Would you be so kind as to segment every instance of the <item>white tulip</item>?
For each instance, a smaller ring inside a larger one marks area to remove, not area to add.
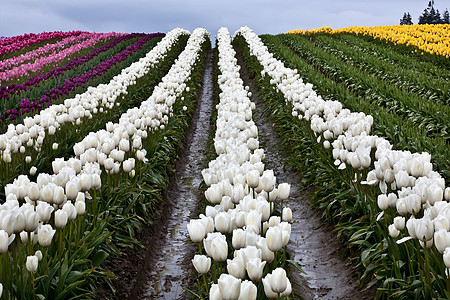
[[[38,265],[38,257],[34,255],[32,256],[28,256],[26,262],[26,267],[29,272],[34,273],[37,271]]]
[[[278,197],[282,200],[287,200],[289,198],[290,192],[290,184],[286,183],[283,183],[278,185]]]
[[[234,230],[233,231],[232,242],[233,248],[237,250],[246,246],[246,231],[245,231],[241,229],[236,229]]]
[[[234,277],[234,276],[227,274],[221,274],[218,280],[218,283],[220,291],[222,295],[222,299],[227,300],[238,299],[240,293],[241,281],[240,279]]]
[[[50,245],[53,237],[56,231],[48,224],[44,225],[43,225],[39,228],[38,229],[38,241],[40,246],[45,247]]]
[[[388,226],[389,234],[392,238],[397,238],[400,232],[395,226],[396,225],[392,224]]]
[[[263,284],[264,290],[266,297],[270,299],[274,299],[278,298],[278,294],[273,291],[271,286],[271,282],[272,274],[268,273],[263,279]]]
[[[257,296],[257,287],[250,281],[246,280],[241,282],[240,293],[238,300],[256,300]]]
[[[388,196],[385,194],[380,194],[377,199],[377,203],[379,208],[384,211],[385,210],[386,210],[389,206]]]
[[[55,212],[55,227],[60,228],[61,228],[65,227],[68,221],[68,216],[67,212],[61,209]]]
[[[189,224],[187,224],[187,228],[188,230],[189,236],[194,243],[198,243],[202,241],[206,234],[206,231],[204,226],[201,220],[190,220]]]
[[[0,254],[8,251],[9,243],[9,236],[7,232],[5,230],[1,229],[0,230]]]
[[[260,175],[259,171],[255,170],[251,171],[246,174],[246,180],[249,187],[254,188],[258,187],[259,183],[259,179]]]
[[[232,228],[231,217],[227,212],[220,212],[215,216],[214,221],[216,230],[222,233],[227,233],[231,232]]]
[[[394,225],[396,229],[400,231],[404,229],[405,227],[405,217],[404,217],[399,216],[394,218]]]
[[[434,243],[436,247],[440,253],[443,253],[447,247],[450,247],[450,232],[449,232],[445,230],[440,230],[435,232],[434,233]]]
[[[62,208],[67,214],[68,216],[68,220],[70,220],[72,221],[76,219],[77,215],[77,210],[75,206],[69,201],[65,203]]]
[[[272,275],[270,279],[270,282],[272,290],[276,293],[282,293],[286,290],[287,286],[287,278],[286,271],[282,268],[276,268],[272,273]]]
[[[246,270],[245,263],[243,259],[239,257],[236,257],[231,260],[227,258],[227,270],[229,274],[237,278],[244,279],[246,275]]]
[[[264,266],[266,265],[266,261],[261,261],[261,259],[259,258],[254,258],[247,260],[247,272],[249,277],[252,281],[257,282],[261,280],[263,274]]]
[[[282,211],[282,220],[287,222],[291,222],[293,220],[292,211],[289,207],[284,207]]]
[[[450,247],[446,247],[448,248],[445,248],[444,252],[443,257],[444,262],[447,268],[450,268]]]
[[[218,284],[212,284],[209,293],[209,299],[212,300],[222,300],[223,298]]]
[[[226,241],[221,239],[216,238],[212,240],[210,249],[212,258],[216,261],[218,262],[222,262],[226,261],[228,253],[228,245]]]
[[[208,257],[204,255],[195,255],[193,260],[192,258],[192,262],[196,270],[199,274],[205,274],[209,271],[211,264],[211,258]]]

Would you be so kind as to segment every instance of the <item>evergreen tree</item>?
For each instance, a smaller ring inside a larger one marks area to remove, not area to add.
[[[439,10],[435,10],[434,5],[434,0],[430,1],[429,0],[428,6],[424,11],[422,15],[419,18],[419,23],[417,24],[440,24],[444,21],[441,18]]]
[[[409,12],[408,13],[404,13],[403,17],[402,18],[401,20],[400,18],[400,25],[413,25],[412,18]]]
[[[421,16],[419,17],[418,24],[430,24],[430,13],[428,8],[426,8]]]
[[[443,24],[450,24],[450,18],[448,9],[446,9],[443,14],[442,21]]]

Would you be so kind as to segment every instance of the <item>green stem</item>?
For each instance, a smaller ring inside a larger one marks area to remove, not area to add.
[[[203,277],[206,293],[208,296],[209,288],[209,287],[207,283],[206,276],[204,273],[202,276]]]
[[[97,219],[97,200],[96,193],[97,193],[96,189],[94,189],[93,194],[93,215],[94,221],[93,219],[94,227],[95,227]],[[109,178],[111,176],[108,176],[108,180]]]
[[[218,265],[217,267],[218,262],[214,261],[213,265],[214,265],[213,275],[213,279],[214,283],[217,283],[217,275]]]
[[[62,267],[62,259],[63,241],[63,228],[60,228],[59,231],[59,268],[58,272],[59,280],[61,279]]]
[[[68,241],[68,257],[70,257],[71,243],[71,235],[72,229],[71,231],[72,225],[72,221],[69,221],[68,228],[69,232]]]
[[[427,299],[431,299],[432,297],[431,280],[430,276],[429,255],[429,250],[426,246],[426,241],[425,244],[424,250],[425,258],[425,269],[426,287],[426,297]]]
[[[449,298],[450,298],[450,276],[447,276],[446,285],[447,286],[446,293],[446,297]],[[447,274],[450,270],[448,268],[447,270]]]
[[[33,293],[33,300],[36,299],[35,288],[34,274],[32,272],[31,274],[31,278],[30,276],[32,285]]]
[[[202,253],[202,249],[201,242],[199,242],[198,245],[200,256]]]

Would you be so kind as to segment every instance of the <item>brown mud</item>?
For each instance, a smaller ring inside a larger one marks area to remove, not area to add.
[[[292,227],[291,238],[287,247],[290,258],[296,262],[307,274],[300,273],[297,269],[291,267],[290,279],[293,284],[293,289],[306,300],[313,299],[373,299],[376,291],[372,289],[361,291],[357,286],[358,280],[353,269],[347,265],[348,261],[343,259],[342,244],[337,240],[337,236],[332,232],[332,228],[324,223],[318,211],[312,208],[309,198],[309,192],[302,186],[300,175],[291,169],[283,157],[282,141],[277,133],[273,128],[269,113],[265,112],[265,105],[259,96],[259,90],[245,65],[243,56],[239,49],[235,47],[238,62],[241,67],[240,72],[241,77],[252,93],[251,99],[256,105],[253,118],[258,128],[260,145],[265,151],[265,169],[272,169],[277,179],[277,183],[287,182],[291,184],[290,200],[283,202],[292,209],[294,220]]]
[[[143,230],[140,241],[144,247],[125,252],[117,261],[111,263],[106,268],[117,275],[118,279],[113,281],[114,295],[105,287],[100,287],[98,294],[99,299],[188,299],[190,294],[183,289],[192,285],[190,281],[194,277],[191,260],[197,247],[189,239],[187,228],[190,219],[199,217],[198,204],[204,196],[200,191],[200,185],[202,181],[202,161],[206,155],[210,126],[210,118],[213,106],[213,51],[209,50],[205,64],[203,82],[190,127],[184,141],[184,148],[176,162],[176,169],[170,180],[163,202],[156,211],[153,225]]]
[[[121,258],[105,267],[117,275],[118,279],[113,281],[114,294],[106,287],[99,287],[98,299],[187,299],[191,295],[183,289],[190,287],[195,276],[191,261],[197,248],[189,239],[186,226],[191,218],[197,218],[199,214],[198,204],[203,198],[200,187],[202,180],[201,172],[207,152],[207,144],[210,127],[210,118],[213,106],[213,53],[210,49],[206,61],[202,90],[193,117],[191,127],[186,135],[185,146],[176,163],[176,170],[171,179],[164,201],[156,212],[153,225],[144,229],[140,240],[144,247],[126,251]],[[330,226],[323,223],[319,212],[311,207],[308,193],[301,184],[300,175],[292,170],[282,156],[281,139],[274,130],[269,116],[265,112],[264,102],[260,100],[258,87],[250,77],[238,48],[237,53],[238,62],[241,66],[240,75],[252,93],[251,99],[256,105],[253,118],[258,128],[260,142],[265,151],[266,157],[265,161],[266,169],[273,169],[278,183],[287,182],[291,184],[291,198],[285,202],[292,209],[295,220],[292,224],[292,233],[288,247],[289,257],[302,267],[306,274],[301,273],[292,267],[290,277],[294,291],[306,299],[373,299],[375,292],[374,288],[367,290],[358,290],[357,285],[358,280],[354,271],[343,258],[342,244],[338,241]]]

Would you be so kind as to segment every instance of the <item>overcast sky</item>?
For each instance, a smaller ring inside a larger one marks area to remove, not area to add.
[[[0,36],[9,36],[32,32],[82,30],[100,32],[167,32],[176,27],[181,27],[191,31],[197,27],[204,27],[214,36],[221,26],[226,26],[232,34],[241,26],[249,26],[258,34],[269,33],[273,34],[285,32],[292,29],[311,29],[326,26],[338,28],[356,25],[361,26],[390,25],[398,24],[404,12],[409,11],[415,24],[419,16],[426,7],[429,0],[315,0],[308,1],[302,0],[184,0],[128,0],[124,1],[114,0],[0,0]],[[450,0],[436,0],[435,5],[441,12],[450,7]]]

